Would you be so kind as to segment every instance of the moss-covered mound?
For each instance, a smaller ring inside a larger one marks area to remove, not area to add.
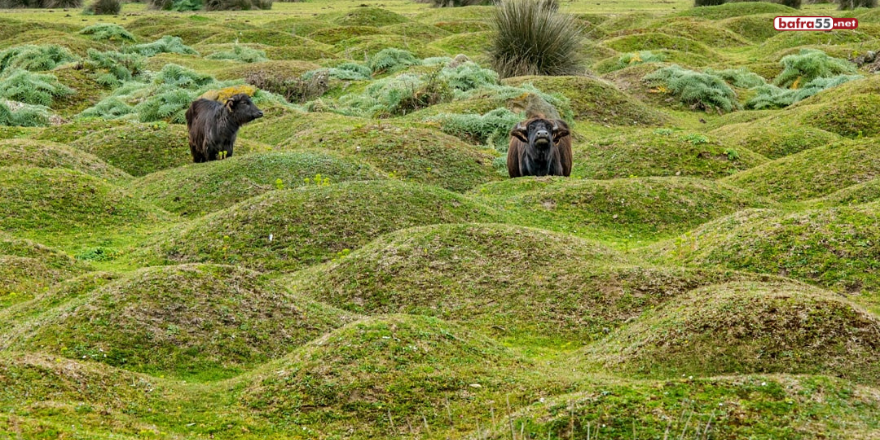
[[[319,29],[309,34],[308,38],[315,41],[329,45],[334,45],[343,41],[359,37],[389,34],[389,32],[380,29],[374,26],[344,26],[340,27],[335,27]]]
[[[681,232],[717,218],[748,207],[767,207],[769,203],[741,189],[720,182],[684,177],[649,177],[603,180],[573,180],[561,178],[513,179],[485,185],[474,190],[473,194],[495,207],[510,211],[517,223],[523,224],[608,240],[614,237],[651,239]]]
[[[860,43],[872,45],[876,43],[876,39],[864,33],[854,30],[834,30],[836,31],[814,32],[779,32],[774,36],[764,41],[761,45],[753,46],[752,51],[755,55],[768,56],[787,49],[803,46],[833,47],[838,45],[842,45],[856,43]]]
[[[82,240],[91,241],[112,234],[121,233],[169,219],[168,214],[150,205],[138,202],[123,190],[99,179],[74,170],[24,167],[0,167],[0,229],[23,237],[34,238],[44,243],[55,246],[83,244]]]
[[[855,205],[873,202],[880,200],[880,177],[879,177],[863,183],[852,185],[823,197],[814,200],[813,202],[816,206],[823,207],[847,205]]]
[[[230,29],[226,28],[221,25],[210,25],[194,26],[191,24],[170,27],[159,24],[155,26],[145,27],[134,31],[134,33],[147,39],[157,39],[165,35],[170,35],[181,38],[184,44],[191,46],[218,35],[224,35],[229,33]],[[229,42],[233,42],[234,38]]]
[[[261,270],[293,271],[308,265],[322,262],[362,246],[380,235],[403,228],[429,224],[492,221],[498,218],[494,211],[459,195],[438,188],[387,180],[389,181],[350,182],[269,192],[185,225],[160,238],[149,252],[169,261],[205,261],[236,264]]]
[[[288,33],[274,30],[258,29],[248,29],[250,30],[233,31],[229,31],[211,36],[200,41],[199,44],[238,43],[255,43],[278,47],[295,46],[302,43],[306,39],[292,35]]]
[[[21,165],[26,166],[48,168],[62,168],[74,170],[102,179],[116,181],[128,180],[131,176],[115,167],[108,165],[98,158],[92,155],[59,143],[48,141],[38,141],[26,139],[12,139],[0,141],[0,167]]]
[[[486,21],[478,20],[454,20],[452,21],[442,21],[434,23],[433,26],[447,31],[454,34],[459,34],[475,32],[492,31],[492,25]]]
[[[576,120],[584,120],[600,124],[623,125],[627,126],[638,125],[660,125],[669,121],[669,117],[648,107],[644,104],[622,92],[611,83],[595,78],[575,76],[549,77],[529,76],[505,79],[503,83],[516,86],[528,83],[546,93],[560,93],[568,98]]]
[[[470,20],[473,21],[485,21],[492,16],[493,6],[470,6],[468,7],[459,7],[435,9],[429,9],[415,16],[416,21],[433,24],[441,22]]]
[[[706,57],[719,57],[715,52],[703,43],[684,37],[675,36],[657,32],[628,35],[603,41],[604,45],[621,53],[636,52],[644,50],[654,50],[671,49],[686,52],[691,52]]]
[[[40,316],[41,325],[11,344],[12,349],[36,350],[74,359],[85,358],[133,371],[167,374],[183,378],[206,380],[228,377],[256,365],[286,354],[296,347],[350,320],[352,316],[294,296],[255,272],[228,266],[186,265],[144,269],[90,292],[86,297],[66,303]]]
[[[318,69],[322,66],[309,62],[303,61],[268,61],[256,63],[239,65],[226,68],[216,74],[215,77],[220,80],[227,80],[246,79],[250,74],[263,73],[270,77],[284,79],[298,79],[303,73]]]
[[[761,154],[771,159],[776,159],[816,147],[821,147],[842,140],[841,136],[812,126],[799,123],[784,115],[780,115],[747,122],[727,125],[709,132],[714,136],[724,140],[726,144],[736,148],[744,148]]]
[[[841,377],[866,383],[878,383],[880,371],[880,321],[874,316],[831,293],[799,284],[731,283],[699,289],[642,317],[635,323],[611,335],[604,341],[586,349],[582,356],[609,369],[629,375],[633,374],[656,377],[677,377],[681,375],[709,375],[758,373],[820,374]]]
[[[295,17],[293,18],[285,18],[268,22],[260,26],[266,29],[279,30],[284,32],[288,32],[294,35],[306,36],[320,29],[335,26],[327,21],[316,18],[301,18]]]
[[[598,136],[583,143],[574,142],[574,164],[572,176],[581,178],[604,179],[627,177],[666,176],[692,176],[710,178],[720,178],[762,164],[768,160],[762,156],[743,148],[733,148],[704,135],[668,129],[637,129],[633,128],[619,134]]]
[[[146,124],[131,124],[126,125],[94,133],[71,142],[71,146],[94,155],[108,163],[134,176],[142,176],[160,170],[186,164],[192,162],[187,136],[186,127],[182,125],[170,125],[162,123]]]
[[[750,41],[756,43],[761,43],[770,38],[780,34],[771,26],[767,26],[768,19],[772,20],[775,17],[771,15],[748,15],[744,16],[734,17],[719,22],[718,25],[741,36]]]
[[[62,84],[72,89],[74,93],[69,95],[56,97],[53,101],[52,108],[54,112],[61,116],[66,118],[71,117],[94,105],[99,102],[108,90],[102,86],[86,71],[72,67],[64,67],[53,70],[51,74],[57,77],[58,81]]]
[[[491,31],[478,32],[463,34],[458,34],[439,39],[431,43],[429,46],[443,51],[452,56],[459,54],[464,54],[476,60],[483,61],[486,57],[486,52],[491,48],[493,32]]]
[[[650,252],[657,260],[709,267],[725,267],[753,272],[782,275],[814,283],[854,295],[853,299],[859,302],[878,303],[878,246],[880,234],[879,207],[877,202],[860,206],[825,209],[813,209],[791,213],[774,210],[748,210],[710,222],[683,236],[655,246]]]
[[[333,18],[333,22],[339,25],[346,26],[374,26],[378,27],[391,25],[408,22],[410,20],[401,15],[385,9],[374,7],[365,7],[351,10],[343,15]]]
[[[383,27],[382,29],[389,33],[400,35],[415,39],[424,43],[429,42],[452,35],[452,32],[440,28],[436,26],[412,22],[407,22]]]
[[[747,279],[752,276],[719,271],[629,266],[621,263],[621,257],[597,244],[577,238],[536,229],[493,224],[441,225],[409,229],[386,235],[340,259],[292,275],[288,280],[294,291],[347,310],[370,314],[383,313],[403,313],[435,316],[463,323],[519,345],[577,346],[603,336],[605,331],[639,315],[644,310],[696,287],[731,279]]]
[[[830,104],[845,101],[857,95],[874,95],[880,93],[880,75],[868,75],[863,78],[850,81],[836,87],[830,88],[794,104],[789,108],[794,109],[800,107],[811,107],[817,104]]]
[[[867,137],[872,137],[880,135],[880,96],[873,94],[862,94],[846,97],[846,99],[827,104],[804,109],[803,121],[816,127],[848,138]]]
[[[823,196],[850,186],[868,181],[880,176],[880,154],[873,140],[840,141],[826,146],[817,147],[761,165],[726,178],[725,182],[735,186],[748,189],[757,194],[781,201],[800,201]]]
[[[683,37],[706,44],[712,47],[720,48],[729,47],[739,47],[751,45],[751,43],[736,33],[705,20],[688,17],[682,17],[678,18],[662,20],[657,22],[650,28],[669,35]]]
[[[467,144],[455,137],[432,130],[417,128],[405,129],[390,125],[369,125],[361,123],[353,127],[349,126],[343,131],[324,126],[302,132],[280,143],[279,148],[319,147],[334,150],[374,166],[378,170],[398,179],[434,185],[454,191],[463,192],[483,183],[501,179],[492,167],[492,161],[496,154],[493,150],[477,148]]]
[[[783,5],[766,2],[737,2],[716,6],[712,6],[689,8],[677,14],[678,16],[697,17],[712,20],[719,20],[733,17],[763,14],[790,15],[797,15],[798,10]]]
[[[4,233],[0,233],[0,309],[28,300],[51,285],[89,270],[88,266],[75,260],[65,253],[28,240],[18,239]]]
[[[346,181],[371,180],[384,178],[370,166],[329,152],[304,150],[291,152],[263,153],[238,156],[208,164],[191,164],[153,173],[135,181],[130,188],[134,195],[149,201],[166,210],[188,217],[196,217],[228,207],[245,199],[278,189],[335,183]]]
[[[511,426],[533,439],[554,438],[672,439],[677,438],[699,438],[735,439],[744,438],[806,439],[815,438],[816,434],[845,438],[870,438],[876,431],[876,415],[880,407],[877,390],[839,379],[819,376],[750,375],[655,381],[628,381],[609,379],[589,381],[583,385],[584,392],[556,396],[539,403],[526,405],[511,418],[501,417],[488,432],[475,433],[472,437],[496,440],[511,439]]]
[[[50,141],[65,144],[69,144],[76,140],[94,133],[125,125],[129,123],[122,120],[111,120],[100,118],[76,118],[70,122],[52,127],[42,131],[30,137],[36,140]]]
[[[446,39],[437,40],[429,45],[426,45],[417,40],[400,35],[392,34],[380,34],[353,38],[341,41],[334,45],[336,54],[341,58],[351,58],[360,59],[364,57],[371,57],[385,49],[390,48],[394,48],[408,51],[420,58],[424,58],[442,56],[450,56],[447,52],[434,46],[436,44]]]
[[[393,315],[362,320],[343,327],[307,345],[281,360],[273,363],[242,381],[241,405],[250,413],[261,416],[286,429],[301,429],[302,424],[319,436],[344,430],[356,438],[381,438],[397,432],[427,436],[429,432],[456,432],[455,426],[475,428],[475,424],[507,394],[519,395],[532,386],[523,379],[523,370],[533,365],[491,340],[456,325],[428,317]],[[356,416],[358,423],[350,423]]]

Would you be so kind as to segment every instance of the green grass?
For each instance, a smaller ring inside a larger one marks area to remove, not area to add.
[[[723,140],[729,145],[748,149],[771,159],[777,159],[817,147],[822,147],[842,140],[841,136],[815,127],[808,124],[797,124],[789,118],[782,116],[774,116],[747,122],[729,124],[712,131],[711,134]]]
[[[0,295],[0,309],[32,298],[37,293],[64,279],[77,275],[89,270],[88,264],[76,261],[70,256],[60,251],[50,248],[29,240],[18,239],[4,233],[0,237]]]
[[[81,172],[102,180],[120,183],[129,180],[131,176],[119,169],[107,164],[95,156],[55,142],[24,139],[0,140],[0,167],[19,166],[24,166],[46,168],[62,168]]]

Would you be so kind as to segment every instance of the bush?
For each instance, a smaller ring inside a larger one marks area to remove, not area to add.
[[[136,53],[144,56],[149,57],[162,53],[173,53],[198,55],[197,51],[184,44],[181,38],[167,35],[153,42],[141,44],[125,48],[124,52],[131,53]]]
[[[855,9],[860,7],[869,8],[873,8],[877,6],[877,0],[838,0],[838,9],[840,10]]]
[[[262,71],[249,74],[245,79],[245,82],[258,88],[281,96],[290,103],[302,103],[320,97],[329,89],[328,78],[328,74],[326,71],[317,73],[312,75],[307,79],[303,78],[292,79],[279,77]]]
[[[719,70],[715,70],[710,68],[703,71],[707,74],[717,76],[721,78],[729,84],[741,88],[752,88],[764,85],[766,82],[763,77],[752,72],[745,68]]]
[[[0,51],[0,73],[8,68],[21,69],[35,72],[51,70],[59,65],[70,62],[77,61],[78,57],[72,54],[67,48],[56,45],[24,45],[10,48]]]
[[[92,15],[118,15],[122,8],[120,0],[97,0],[87,8],[85,12]]]
[[[91,36],[90,37],[95,40],[102,41],[137,42],[135,36],[117,24],[99,23],[87,27],[80,31],[80,34]]]
[[[310,79],[312,75],[321,72],[325,72],[329,77],[342,80],[355,81],[370,80],[372,77],[372,71],[369,67],[350,62],[346,62],[333,68],[325,69],[319,69],[314,71],[306,72],[303,76],[304,79]]]
[[[243,10],[262,9],[266,10],[271,9],[272,0],[207,0],[204,4],[204,9],[207,11]]]
[[[488,5],[492,4],[492,0],[418,0],[419,3],[429,3],[436,7],[462,7],[469,6]]]
[[[171,10],[180,12],[189,11],[198,11],[203,9],[204,7],[202,0],[148,0],[149,9],[164,10]]]
[[[695,7],[710,6],[716,6],[724,4],[727,0],[695,0],[694,5]]]
[[[96,81],[100,84],[107,86],[117,86],[124,81],[130,81],[144,69],[145,65],[145,57],[137,53],[123,53],[115,51],[100,52],[94,49],[89,49],[87,52],[88,59],[84,62],[84,67],[89,70],[94,71],[96,75]]]
[[[650,83],[663,83],[668,92],[678,97],[681,102],[690,105],[692,109],[728,111],[737,109],[736,94],[724,80],[717,76],[685,69],[677,65],[662,68],[646,76],[644,80]]]
[[[15,69],[8,69],[0,79],[0,97],[28,104],[47,106],[51,105],[54,98],[72,95],[74,91],[60,83],[54,75],[29,72],[25,70]]]
[[[658,53],[656,54],[650,51],[640,51],[638,52],[622,54],[618,60],[618,68],[624,68],[633,65],[652,62],[661,62],[665,61],[666,57],[663,53]]]
[[[0,9],[23,8],[39,9],[43,8],[50,9],[73,8],[79,8],[82,4],[82,0],[0,0]]]
[[[491,55],[493,68],[502,77],[529,75],[563,75],[579,73],[583,69],[580,65],[581,28],[579,23],[573,16],[556,12],[543,3],[530,0],[504,0],[495,8],[494,23],[496,30]]]
[[[824,52],[812,49],[802,49],[799,53],[786,56],[780,62],[784,69],[774,80],[774,84],[781,87],[797,88],[801,85],[821,77],[827,78],[845,74],[854,74],[857,70],[853,64],[846,60],[831,57]]]
[[[752,109],[768,109],[785,107],[814,95],[826,89],[835,87],[846,82],[861,78],[863,77],[859,75],[841,75],[830,78],[826,78],[822,77],[814,79],[799,89],[787,89],[778,87],[774,85],[765,85],[756,89],[757,94],[746,103],[746,107]]]
[[[483,115],[471,114],[440,114],[429,119],[440,123],[442,131],[465,140],[471,143],[484,144],[493,148],[502,153],[506,153],[508,148],[509,132],[523,117],[505,108],[498,108]]]
[[[367,66],[375,73],[392,73],[409,66],[420,65],[421,61],[415,57],[412,53],[404,50],[393,48],[386,48],[372,56]]]
[[[0,125],[5,126],[11,126],[34,127],[45,126],[49,124],[49,112],[47,108],[43,106],[25,105],[18,105],[19,108],[13,111],[7,103],[0,101]]]
[[[226,51],[221,51],[210,54],[205,58],[216,60],[230,60],[239,61],[245,63],[250,63],[263,62],[268,60],[265,51],[251,48],[245,46],[235,45],[232,50]]]

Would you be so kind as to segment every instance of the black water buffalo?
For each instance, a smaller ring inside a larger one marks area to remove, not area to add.
[[[570,130],[568,125],[562,119],[546,119],[542,117],[535,117],[519,123],[512,129],[507,159],[508,171],[511,178],[526,176],[570,176],[572,165],[572,152]]]
[[[253,103],[247,94],[236,94],[227,99],[224,103],[207,99],[199,99],[193,102],[185,114],[188,130],[189,143],[194,162],[198,163],[216,160],[218,156],[229,157],[233,156],[233,148],[239,128],[243,125],[263,116],[263,112]]]

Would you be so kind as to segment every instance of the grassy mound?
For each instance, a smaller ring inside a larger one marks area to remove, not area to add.
[[[214,35],[199,41],[199,44],[245,43],[255,43],[279,47],[295,46],[302,43],[304,38],[295,36],[288,33],[273,30],[259,29],[249,29],[251,30],[231,31]]]
[[[401,230],[384,236],[336,261],[304,270],[289,277],[289,283],[294,291],[347,310],[370,314],[403,313],[435,316],[491,332],[497,337],[518,345],[536,345],[570,348],[604,336],[604,332],[637,316],[646,309],[669,300],[690,289],[728,279],[741,279],[752,276],[718,271],[643,267],[620,265],[621,257],[601,246],[578,238],[536,229],[494,224],[440,225]]]
[[[424,58],[442,56],[449,56],[448,53],[433,46],[446,39],[438,40],[427,46],[419,41],[401,35],[385,34],[357,37],[342,41],[334,45],[335,51],[341,58],[352,59],[359,59],[373,56],[385,49],[392,48],[409,51],[419,58]]]
[[[573,177],[596,179],[606,179],[626,177],[665,176],[691,176],[711,178],[720,178],[762,164],[768,160],[762,156],[743,148],[732,148],[703,135],[664,129],[629,129],[623,134],[598,136],[582,144],[576,142],[574,146],[574,160]]]
[[[696,17],[712,20],[719,20],[734,17],[762,14],[791,15],[795,15],[798,10],[783,5],[766,2],[736,2],[717,6],[697,7],[688,9],[678,13],[677,16]]]
[[[47,141],[65,144],[69,144],[78,139],[94,133],[116,127],[122,126],[127,123],[122,120],[109,120],[98,118],[79,118],[61,125],[54,126],[50,129],[42,131],[32,136],[33,139],[41,141]]]
[[[133,200],[130,195],[118,188],[99,179],[73,170],[21,167],[0,167],[0,229],[23,237],[34,238],[51,246],[72,245],[78,247],[87,242],[118,233],[132,232],[136,228],[169,219],[168,214],[153,207]]]
[[[863,78],[850,81],[833,88],[827,89],[817,94],[796,103],[791,106],[792,109],[800,107],[809,107],[818,104],[830,104],[845,101],[856,95],[870,95],[880,93],[880,76],[874,75],[870,75]]]
[[[185,125],[170,125],[163,123],[141,124],[130,123],[125,125],[94,133],[71,142],[71,146],[94,155],[108,163],[134,176],[142,176],[160,170],[179,166],[192,162]],[[236,148],[236,153],[245,153]]]
[[[320,29],[309,34],[308,38],[315,41],[329,45],[334,45],[343,41],[359,37],[375,35],[384,35],[389,33],[374,26],[344,26],[342,27],[335,27]]]
[[[748,122],[731,124],[722,127],[709,132],[714,136],[724,140],[730,146],[744,148],[763,155],[771,159],[776,159],[810,149],[827,145],[842,140],[839,135],[808,125],[800,124],[784,115],[780,115]]]
[[[756,194],[782,201],[800,201],[826,195],[852,185],[868,181],[880,176],[880,154],[872,140],[858,140],[837,142],[826,146],[817,147],[773,161],[729,177],[724,181],[732,185],[750,190]]]
[[[266,29],[279,30],[290,33],[294,35],[307,36],[311,33],[324,28],[333,27],[333,24],[321,19],[313,18],[286,18],[278,20],[270,21],[260,26]]]
[[[454,34],[459,34],[477,32],[492,31],[492,25],[486,21],[478,20],[454,20],[452,21],[443,21],[434,23],[433,26],[447,31]]]
[[[770,38],[780,34],[771,26],[767,26],[767,18],[774,18],[771,16],[762,16],[748,15],[746,16],[734,17],[723,21],[719,23],[720,26],[737,34],[750,41],[757,43],[761,43]]]
[[[280,188],[292,188],[320,184],[326,179],[331,183],[356,180],[373,180],[382,178],[372,167],[338,155],[321,151],[296,151],[290,152],[253,154],[234,157],[208,165],[192,164],[153,173],[134,182],[130,188],[134,195],[149,201],[166,210],[188,217],[196,217],[228,207],[243,200]],[[316,175],[320,176],[321,182],[316,182]]]
[[[458,54],[463,54],[473,59],[480,61],[486,59],[486,53],[492,46],[493,31],[484,31],[465,34],[457,34],[436,40],[430,44],[430,47],[436,48],[445,52],[450,56],[454,56]]]
[[[806,123],[811,124],[818,128],[850,138],[855,138],[864,136],[871,137],[880,135],[880,96],[872,94],[863,94],[848,97],[844,100],[819,106],[813,109],[806,110],[802,120]]]
[[[346,26],[374,26],[378,27],[391,25],[408,22],[410,20],[401,15],[381,8],[371,7],[354,9],[340,16],[333,18],[333,22],[339,25]]]
[[[774,36],[766,40],[760,46],[753,46],[752,51],[755,55],[767,57],[771,55],[785,50],[802,46],[814,46],[823,47],[850,44],[854,43],[873,44],[877,41],[867,34],[854,30],[848,30],[844,31],[838,30],[837,31],[815,32],[779,32]]]
[[[817,284],[854,295],[853,299],[861,303],[874,304],[879,303],[876,293],[879,284],[876,244],[880,231],[878,216],[880,208],[877,203],[858,206],[824,209],[813,209],[790,213],[773,210],[748,210],[710,222],[683,236],[655,246],[650,252],[657,260],[710,267],[725,267],[753,272],[782,275]]]
[[[424,43],[429,42],[452,35],[452,33],[448,31],[435,26],[411,22],[407,22],[383,27],[382,29],[389,33],[400,35],[415,39]]]
[[[270,77],[282,79],[294,79],[298,78],[304,73],[318,69],[322,66],[309,62],[301,61],[268,61],[263,62],[233,66],[222,70],[214,76],[219,80],[227,80],[244,79],[252,74],[259,73],[263,73]]]
[[[510,419],[502,418],[487,432],[475,434],[476,438],[498,440],[511,438],[511,426],[534,439],[552,438],[675,439],[689,438],[742,439],[748,438],[805,439],[814,438],[819,432],[832,438],[870,438],[876,431],[876,413],[880,407],[880,400],[875,389],[828,377],[772,375],[653,381],[627,381],[608,379],[586,383],[584,392],[553,397],[544,402],[527,406]]]
[[[80,70],[70,67],[54,69],[51,74],[56,76],[60,83],[72,89],[74,93],[70,95],[56,97],[53,102],[52,107],[53,111],[63,117],[71,117],[77,114],[100,101],[107,90],[96,82],[93,77],[83,70]]]
[[[880,200],[880,178],[876,178],[865,182],[850,186],[830,194],[824,197],[814,200],[815,205],[822,207],[863,204]]]
[[[116,181],[124,181],[131,177],[126,173],[112,166],[108,165],[98,158],[92,155],[67,146],[49,141],[38,141],[25,139],[0,140],[0,167],[21,165],[26,166],[48,168],[62,168],[74,170],[93,176],[100,179]]]
[[[708,47],[702,43],[688,38],[670,35],[663,33],[653,32],[630,35],[615,38],[603,41],[603,45],[622,53],[636,52],[644,50],[656,50],[671,49],[686,52],[691,52],[706,57],[719,57]]]
[[[732,283],[699,289],[642,317],[635,323],[611,335],[604,341],[586,349],[582,355],[608,369],[630,375],[676,378],[681,375],[710,375],[754,373],[818,374],[841,377],[865,383],[877,383],[880,373],[880,321],[872,315],[833,294],[798,284]]]
[[[235,264],[260,270],[293,271],[304,266],[329,260],[336,255],[364,245],[378,236],[402,228],[428,224],[491,221],[498,218],[494,211],[459,195],[437,188],[391,181],[351,182],[270,192],[177,228],[158,240],[150,251],[169,261],[206,261]]]
[[[432,130],[417,128],[404,129],[388,125],[365,125],[361,123],[342,131],[322,127],[303,132],[280,143],[279,148],[319,147],[334,150],[374,166],[378,170],[398,179],[434,185],[453,191],[463,192],[483,183],[500,179],[491,164],[496,153],[492,150],[475,148],[455,137]]]
[[[283,429],[300,429],[304,425],[322,435],[334,432],[347,432],[355,438],[383,438],[405,433],[424,435],[475,428],[475,423],[508,393],[518,395],[531,386],[523,378],[522,370],[532,365],[493,341],[458,326],[434,318],[400,315],[392,315],[358,321],[335,331],[261,370],[245,384],[241,399],[244,408],[269,420]],[[350,423],[357,416],[358,424]]]
[[[229,377],[245,369],[283,355],[300,345],[352,319],[350,315],[293,296],[255,272],[227,266],[186,265],[145,269],[99,288],[78,300],[71,301],[42,315],[40,325],[11,345],[15,349],[37,350],[73,359],[85,358],[133,371],[169,374],[180,378],[207,380]]]
[[[751,43],[739,35],[727,29],[717,26],[710,22],[689,17],[681,17],[681,18],[662,20],[650,28],[669,35],[688,38],[692,40],[709,44],[713,47],[723,48],[748,46]]]
[[[560,93],[569,99],[574,118],[579,121],[583,120],[601,124],[624,125],[659,125],[669,121],[668,116],[649,108],[640,102],[623,93],[612,84],[595,78],[573,76],[549,77],[528,76],[504,79],[503,83],[507,85],[518,86],[528,83],[546,93]]]
[[[649,177],[605,180],[533,179],[512,179],[479,187],[472,192],[492,206],[511,211],[517,223],[607,240],[618,238],[652,239],[682,232],[718,217],[749,207],[767,207],[768,203],[739,188],[718,182],[691,178],[669,177]]]
[[[31,299],[33,296],[51,285],[89,270],[88,266],[76,261],[68,255],[59,251],[28,240],[18,239],[0,232],[0,310],[13,304]]]

